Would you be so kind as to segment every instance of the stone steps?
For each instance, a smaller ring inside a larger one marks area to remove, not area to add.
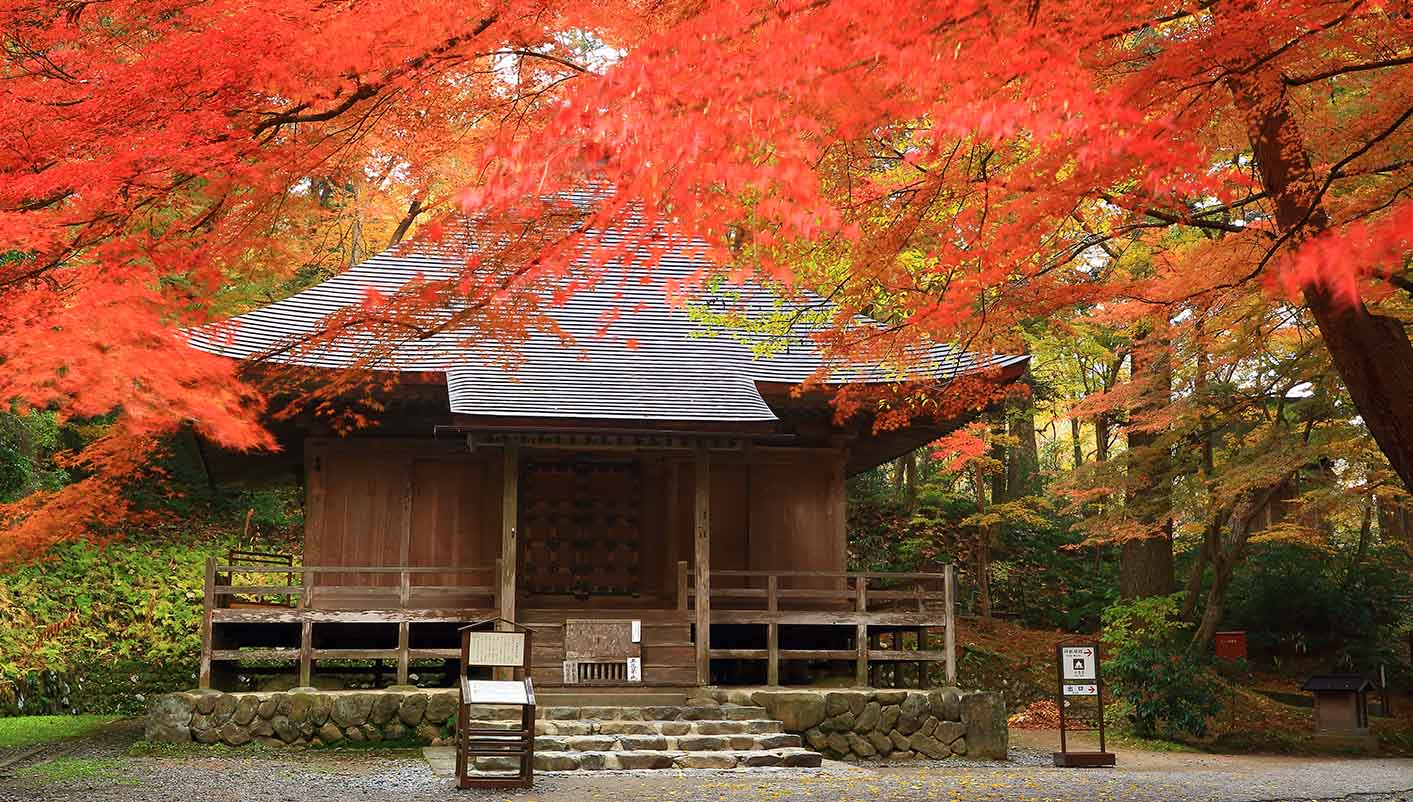
[[[535,747],[537,751],[554,752],[682,751],[695,752],[740,750],[749,751],[800,747],[803,741],[799,735],[783,733],[767,734],[697,735],[670,736],[660,735],[624,735],[536,736]]]
[[[614,721],[618,722],[641,721],[659,722],[668,721],[717,721],[721,720],[740,721],[759,720],[771,718],[765,708],[753,705],[727,704],[600,706],[549,706],[540,702],[536,708],[536,717],[540,720],[565,721]],[[519,713],[515,708],[500,706],[472,706],[469,712],[473,720],[489,721],[518,719]]]
[[[711,769],[728,770],[764,767],[819,767],[823,756],[804,747],[801,735],[785,732],[783,722],[770,717],[763,706],[707,703],[678,705],[613,706],[542,706],[537,709],[535,766],[537,771],[556,772],[672,769]],[[479,730],[515,726],[516,722],[506,720],[508,710],[473,707],[471,725]],[[492,773],[514,768],[504,757],[480,757],[474,765],[478,771]]]
[[[546,707],[625,706],[681,706],[687,704],[688,694],[681,690],[657,688],[596,688],[592,687],[574,688],[536,688],[538,705]]]
[[[539,704],[536,711],[537,718],[555,720],[669,721],[688,720],[740,720],[763,719],[769,717],[765,709],[759,706],[734,704],[712,705],[592,706],[547,706]]]
[[[564,719],[560,720],[538,719],[536,723],[536,735],[568,737],[585,736],[711,736],[768,735],[783,733],[783,723],[772,719],[728,720],[618,720]],[[510,728],[516,723],[507,720],[472,719],[469,724],[475,729]]]
[[[550,772],[692,769],[742,769],[768,767],[815,768],[822,764],[822,755],[797,746],[768,749],[709,750],[655,750],[580,751],[536,751],[534,762],[536,772]],[[514,760],[495,757],[481,757],[475,761],[476,773],[490,773],[514,770]]]

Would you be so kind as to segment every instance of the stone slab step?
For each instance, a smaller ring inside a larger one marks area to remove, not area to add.
[[[764,767],[814,768],[822,765],[822,756],[808,749],[785,747],[787,748],[721,751],[675,750],[634,750],[614,752],[537,751],[535,758],[535,771],[554,772],[672,769],[738,769]]]
[[[628,752],[661,751],[710,752],[767,750],[801,747],[801,736],[785,733],[769,734],[697,735],[669,736],[655,734],[629,735],[538,736],[535,740],[536,752]]]
[[[573,706],[549,705],[537,694],[536,718],[554,720],[670,721],[731,720],[757,720],[770,718],[764,707],[733,704],[669,705],[581,705]],[[518,710],[505,706],[472,706],[471,718],[483,720],[497,720],[518,718]]]
[[[536,689],[537,704],[544,706],[576,707],[583,706],[682,706],[687,704],[688,695],[685,691],[669,689],[576,688],[572,689]]]
[[[603,705],[557,706],[544,704],[537,696],[537,718],[556,720],[596,719],[603,720],[697,720],[731,718],[766,718],[763,708],[748,715],[733,706],[729,714],[724,706],[716,705],[645,705],[623,706]]]
[[[780,721],[771,719],[721,720],[583,720],[553,720],[541,719],[536,721],[536,735],[547,736],[632,735],[641,736],[665,736],[766,735],[783,733],[783,725]],[[482,719],[469,721],[471,727],[477,729],[510,728],[519,722],[501,719],[491,720]]]
[[[822,765],[822,756],[815,752],[800,748],[780,748],[767,750],[704,751],[648,751],[615,753],[597,752],[537,752],[535,756],[535,771],[542,772],[607,771],[645,769],[745,769],[765,767],[815,768]],[[449,777],[455,774],[455,750],[450,747],[429,747],[423,749],[424,757],[436,775]],[[489,774],[516,770],[515,759],[492,757],[476,758],[476,773]]]

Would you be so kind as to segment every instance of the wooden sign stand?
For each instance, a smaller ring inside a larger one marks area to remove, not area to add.
[[[1106,750],[1104,715],[1104,703],[1100,648],[1097,642],[1069,642],[1056,645],[1057,695],[1060,723],[1060,751],[1051,754],[1056,767],[1111,767],[1116,765],[1116,756]],[[1067,711],[1069,698],[1083,698],[1091,696],[1097,700],[1097,728],[1074,728],[1069,726]],[[1099,741],[1098,752],[1081,752],[1069,751],[1067,732],[1095,731],[1097,729]]]
[[[456,736],[457,751],[456,770],[458,788],[503,788],[532,786],[535,730],[535,700],[531,675],[531,630],[509,619],[495,618],[462,627],[460,683],[461,693]],[[499,705],[519,707],[519,721],[508,728],[481,727],[473,729],[470,725],[470,709],[471,705]],[[470,775],[476,757],[515,758],[518,768],[515,774]],[[511,681],[471,680],[470,667],[513,670]]]

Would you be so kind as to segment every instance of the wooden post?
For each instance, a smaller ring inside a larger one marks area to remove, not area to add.
[[[868,683],[869,651],[870,645],[868,633],[868,624],[859,622],[856,626],[856,685],[866,687]],[[855,576],[856,606],[856,612],[862,614],[867,612],[867,576]]]
[[[684,613],[688,610],[689,580],[689,563],[686,561],[678,561],[677,566],[677,598],[678,608],[680,612]]]
[[[767,624],[767,648],[768,652],[767,679],[768,686],[779,686],[779,625],[777,621],[772,621]],[[767,577],[767,610],[772,613],[778,612],[778,577],[772,574]]]
[[[944,610],[943,614],[944,630],[945,675],[948,686],[955,686],[957,681],[955,649],[955,566],[949,563],[944,569]]]
[[[410,636],[410,624],[406,621],[398,623],[398,648],[397,685],[408,685],[410,670],[409,646]]]
[[[695,531],[694,536],[696,650],[697,681],[699,685],[710,685],[710,594],[711,590],[710,575],[710,456],[705,446],[698,446],[695,452],[694,467],[694,481],[695,485],[694,508]]]
[[[925,661],[918,661],[917,666],[919,681],[919,688],[925,690],[930,688],[929,663]],[[923,626],[917,628],[917,647],[919,651],[928,651],[928,636],[927,627]]]
[[[519,444],[507,443],[504,447],[503,471],[502,527],[501,563],[499,573],[500,617],[515,621],[518,550],[517,538],[519,454]]]
[[[312,659],[312,622],[306,621],[301,624],[301,636],[299,660],[299,686],[304,687],[310,686],[311,682],[313,664]]]
[[[870,665],[869,672],[869,686],[876,688],[881,687],[881,665]],[[872,633],[870,636],[870,649],[882,649],[882,638],[881,633]]]
[[[199,678],[199,687],[208,690],[211,686],[211,655],[213,644],[212,622],[214,602],[214,590],[216,575],[215,567],[217,563],[214,556],[208,556],[205,568],[203,607],[202,640],[202,649]]]
[[[410,599],[410,577],[406,570],[410,561],[410,545],[412,524],[414,463],[408,460],[404,478],[401,505],[402,518],[399,548],[399,565],[402,569],[399,578],[399,600],[401,609],[408,609]]]

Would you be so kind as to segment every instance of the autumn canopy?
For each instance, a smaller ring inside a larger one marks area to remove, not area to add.
[[[182,329],[270,301],[416,232],[435,239],[448,215],[470,213],[501,236],[459,279],[376,299],[341,324],[391,336],[386,320],[460,297],[487,338],[516,336],[532,311],[516,295],[563,271],[575,231],[555,193],[588,185],[603,189],[590,228],[629,213],[645,216],[643,250],[663,234],[704,238],[728,281],[750,272],[821,293],[839,305],[840,322],[863,312],[887,325],[864,338],[841,327],[828,348],[898,353],[921,337],[962,341],[975,351],[1020,350],[1027,322],[1085,316],[1133,335],[1135,380],[1106,401],[1131,410],[1130,427],[1157,437],[1177,415],[1154,399],[1154,382],[1175,359],[1223,359],[1217,339],[1251,324],[1262,338],[1294,317],[1307,317],[1396,482],[1413,488],[1413,351],[1406,328],[1413,305],[1413,121],[1413,13],[1406,4],[1371,2],[982,2],[978,0],[723,0],[647,3],[210,0],[43,1],[0,2],[4,81],[0,83],[0,397],[16,406],[113,421],[81,455],[88,480],[10,507],[2,555],[35,549],[123,506],[122,485],[163,435],[189,424],[207,440],[232,449],[268,446],[262,396],[233,363],[189,349]]]

